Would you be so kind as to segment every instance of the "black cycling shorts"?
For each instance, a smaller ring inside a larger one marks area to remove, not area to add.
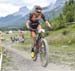
[[[30,27],[33,29],[37,29],[37,28],[39,24],[40,23],[30,23]]]

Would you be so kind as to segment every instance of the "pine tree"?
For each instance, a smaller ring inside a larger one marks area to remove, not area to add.
[[[56,29],[62,28],[65,27],[66,23],[75,22],[75,0],[69,0],[67,1],[66,1],[65,5],[61,14],[56,18],[55,17],[54,24]]]
[[[66,21],[64,22],[74,22],[75,21],[74,17],[75,19],[74,13],[75,15],[75,1],[74,0],[70,0],[68,1],[67,1],[63,10],[63,14],[65,17]]]

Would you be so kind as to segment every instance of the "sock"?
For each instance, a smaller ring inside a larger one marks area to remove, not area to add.
[[[32,48],[32,52],[34,52],[34,48]]]

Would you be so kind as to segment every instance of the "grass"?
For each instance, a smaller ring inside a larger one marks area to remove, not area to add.
[[[49,46],[50,62],[59,63],[66,64],[73,67],[75,66],[75,25],[70,25],[72,26],[69,26],[63,29],[51,32],[50,34],[51,35],[46,38],[48,42]],[[63,32],[65,32],[66,30],[66,34],[63,34]]]
[[[75,24],[71,25],[70,25],[65,28],[58,30],[49,32],[49,30],[46,34],[48,35],[46,38],[48,42],[49,46],[49,58],[50,62],[55,63],[59,63],[66,64],[73,67],[75,66],[74,62],[75,64]],[[23,50],[27,50],[25,51],[30,50],[31,44],[30,46],[31,41],[30,34],[29,32],[25,32],[25,42],[23,43],[17,43],[15,42],[13,46],[15,48],[22,49]],[[4,37],[5,39],[9,39],[10,35],[9,34],[5,34]],[[16,32],[15,31],[14,36],[18,35],[18,36],[20,35]]]
[[[65,45],[63,44],[69,44],[67,45],[72,44],[74,44],[75,42],[75,37],[74,39],[75,35],[75,29],[70,28],[66,27],[68,28],[60,29],[62,30],[52,31],[54,32],[49,34],[51,35],[47,37],[47,39],[49,43],[54,45],[57,44],[57,45],[59,44],[63,45],[61,44]]]

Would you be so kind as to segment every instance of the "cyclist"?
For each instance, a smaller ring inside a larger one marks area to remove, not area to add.
[[[45,17],[42,12],[42,8],[39,6],[35,6],[35,8],[34,12],[31,13],[28,20],[27,19],[26,26],[29,30],[30,28],[39,30],[42,29],[42,28],[39,21],[42,19],[43,19],[43,20],[47,25],[50,29],[51,27],[51,26],[47,20],[46,21]],[[32,42],[32,44],[31,55],[33,59],[35,54],[34,53],[34,41],[36,36],[36,32],[34,30],[30,30],[31,34]]]
[[[24,39],[24,32],[21,28],[19,31],[20,35],[21,38]]]

